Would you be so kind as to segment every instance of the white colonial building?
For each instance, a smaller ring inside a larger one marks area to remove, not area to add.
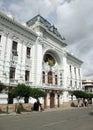
[[[2,12],[0,12],[0,81],[11,88],[11,87],[15,87],[18,83],[23,83],[30,86],[40,88],[46,91],[47,92],[47,96],[43,101],[42,99],[42,103],[44,103],[44,107],[49,107],[51,108],[56,106],[60,107],[63,103],[68,102],[71,100],[71,96],[70,91],[78,89],[82,89],[81,68],[82,61],[76,57],[72,54],[68,52],[66,48],[67,44],[65,43],[64,39],[60,34],[55,26],[50,23],[45,19],[39,15],[36,16],[23,25],[19,22],[13,17]]]

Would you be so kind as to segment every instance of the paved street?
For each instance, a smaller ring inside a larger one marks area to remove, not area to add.
[[[55,111],[39,112],[34,112],[18,115],[6,115],[0,116],[0,130],[93,130],[93,107],[89,108],[79,108],[64,110]]]

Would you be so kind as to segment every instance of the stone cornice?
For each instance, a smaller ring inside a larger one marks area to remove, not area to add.
[[[77,63],[78,65],[82,65],[83,61],[82,61],[78,58],[72,54],[68,52],[66,52],[67,61],[68,60],[69,60],[74,63]]]
[[[26,27],[18,22],[13,18],[8,17],[7,15],[2,12],[0,12],[0,24],[4,26],[7,26],[5,27],[11,29],[9,30],[13,30],[13,31],[25,36],[26,37],[34,41],[35,41],[37,37],[36,33],[35,33],[30,29],[27,27]]]
[[[31,40],[33,39],[28,39],[30,38],[23,36],[25,35],[20,35],[19,33],[15,32],[12,30],[11,30],[8,28],[4,26],[0,26],[0,34],[4,35],[6,38],[8,36],[11,40],[15,40],[14,41],[23,43],[30,47],[34,44],[35,44],[35,41]]]

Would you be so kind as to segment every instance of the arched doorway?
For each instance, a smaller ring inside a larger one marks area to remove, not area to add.
[[[55,99],[55,95],[52,91],[50,94],[50,108],[54,108],[55,106],[54,97]]]

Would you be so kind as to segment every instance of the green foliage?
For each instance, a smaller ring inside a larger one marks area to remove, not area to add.
[[[26,84],[18,84],[16,88],[12,90],[11,94],[14,98],[15,97],[19,96],[19,98],[24,97],[29,97],[30,95],[30,87],[25,85]]]
[[[87,98],[91,99],[92,97],[93,99],[93,94],[89,93],[87,93]]]
[[[15,86],[15,90],[14,88],[10,93],[10,96],[14,98],[18,97],[21,98],[22,97],[29,98],[30,96],[36,99],[38,99],[40,97],[45,97],[46,95],[46,93],[40,89],[36,88],[32,88],[28,86],[27,86],[24,84],[18,84],[16,88]]]
[[[10,98],[14,98],[13,91],[9,91],[8,95]]]
[[[32,97],[36,99],[38,99],[40,97],[45,97],[46,95],[46,93],[40,89],[36,88],[32,88],[30,92],[31,96]]]
[[[86,93],[80,90],[75,90],[77,91],[73,91],[73,95],[77,96],[75,97],[78,98],[86,98]]]
[[[73,90],[73,95],[77,96],[75,97],[78,98],[93,98],[93,94],[84,92],[84,91],[79,90],[75,90],[74,92]]]
[[[0,93],[5,87],[5,85],[4,84],[0,82]]]

